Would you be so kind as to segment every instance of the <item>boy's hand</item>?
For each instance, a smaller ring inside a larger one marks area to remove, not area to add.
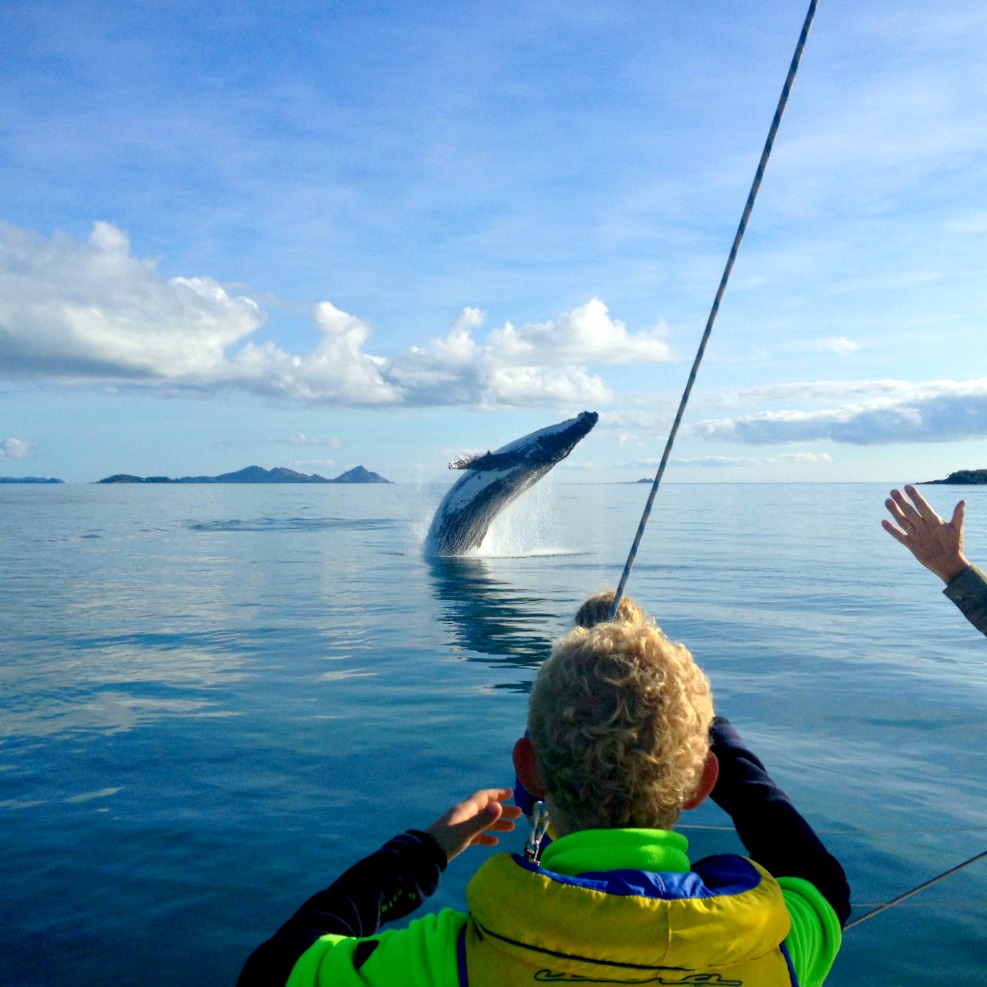
[[[494,832],[509,832],[515,829],[514,820],[522,815],[521,808],[502,804],[513,796],[511,788],[493,788],[478,791],[462,802],[455,805],[426,830],[436,841],[446,854],[447,860],[451,860],[471,845],[494,846],[500,842]]]
[[[963,553],[963,525],[966,503],[962,500],[956,505],[950,522],[945,522],[913,486],[905,486],[905,496],[898,490],[892,490],[890,499],[885,502],[888,510],[900,528],[887,519],[882,521],[883,529],[908,548],[921,564],[937,575],[947,584],[971,565]]]

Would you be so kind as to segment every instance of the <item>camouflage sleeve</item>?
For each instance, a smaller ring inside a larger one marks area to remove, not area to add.
[[[969,621],[982,633],[987,634],[987,576],[976,566],[971,566],[955,577],[946,587],[944,593],[960,610]]]

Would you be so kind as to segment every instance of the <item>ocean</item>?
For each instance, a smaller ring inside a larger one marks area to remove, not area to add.
[[[426,825],[477,787],[512,783],[511,746],[524,727],[528,689],[536,670],[584,597],[617,582],[647,494],[646,484],[566,484],[549,476],[499,521],[480,557],[432,562],[421,557],[423,534],[445,487],[409,485],[0,486],[0,983],[8,985],[232,985],[246,955],[307,897],[399,830]],[[987,792],[983,753],[987,707],[987,642],[941,594],[941,584],[879,528],[889,485],[666,484],[660,492],[627,592],[676,639],[686,642],[711,677],[719,711],[729,716],[843,863],[852,885],[855,917],[987,849]],[[987,859],[848,931],[829,985],[978,985],[987,977]],[[925,491],[942,513],[966,496],[968,554],[987,561],[987,488],[929,487]],[[741,849],[724,814],[710,803],[682,818],[693,856]],[[467,879],[488,850],[472,850],[452,863],[431,906],[462,906]],[[504,845],[520,851],[525,834],[517,832]]]

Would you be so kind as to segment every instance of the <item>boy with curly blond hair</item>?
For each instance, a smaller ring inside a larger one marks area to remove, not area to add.
[[[530,699],[528,734],[515,743],[514,764],[521,783],[547,810],[555,837],[538,859],[535,835],[525,856],[499,853],[484,863],[467,887],[468,914],[450,909],[413,921],[407,929],[379,932],[380,923],[407,915],[434,891],[447,862],[472,844],[492,846],[522,812],[507,804],[511,789],[481,789],[423,831],[407,831],[346,872],[334,885],[313,897],[280,931],[252,954],[241,975],[241,987],[286,983],[293,987],[485,987],[579,982],[736,987],[815,986],[823,983],[839,947],[841,926],[849,914],[849,892],[842,869],[725,719],[715,716],[709,682],[684,645],[672,643],[654,623],[643,618],[576,628],[558,643],[538,674]],[[672,830],[681,812],[696,807],[709,795],[731,815],[750,858],[728,854],[690,863],[686,838]]]

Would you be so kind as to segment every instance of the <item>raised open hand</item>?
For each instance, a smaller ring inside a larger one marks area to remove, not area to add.
[[[449,861],[471,845],[494,846],[500,842],[496,833],[509,832],[515,828],[515,820],[523,814],[520,808],[502,804],[513,796],[511,788],[491,788],[477,791],[464,801],[457,804],[425,830],[440,844]]]
[[[966,504],[962,499],[955,507],[950,522],[942,518],[913,486],[906,485],[903,493],[895,488],[886,502],[887,509],[898,526],[888,519],[882,520],[882,528],[908,548],[921,564],[937,575],[947,584],[971,565],[963,553],[963,525]]]

